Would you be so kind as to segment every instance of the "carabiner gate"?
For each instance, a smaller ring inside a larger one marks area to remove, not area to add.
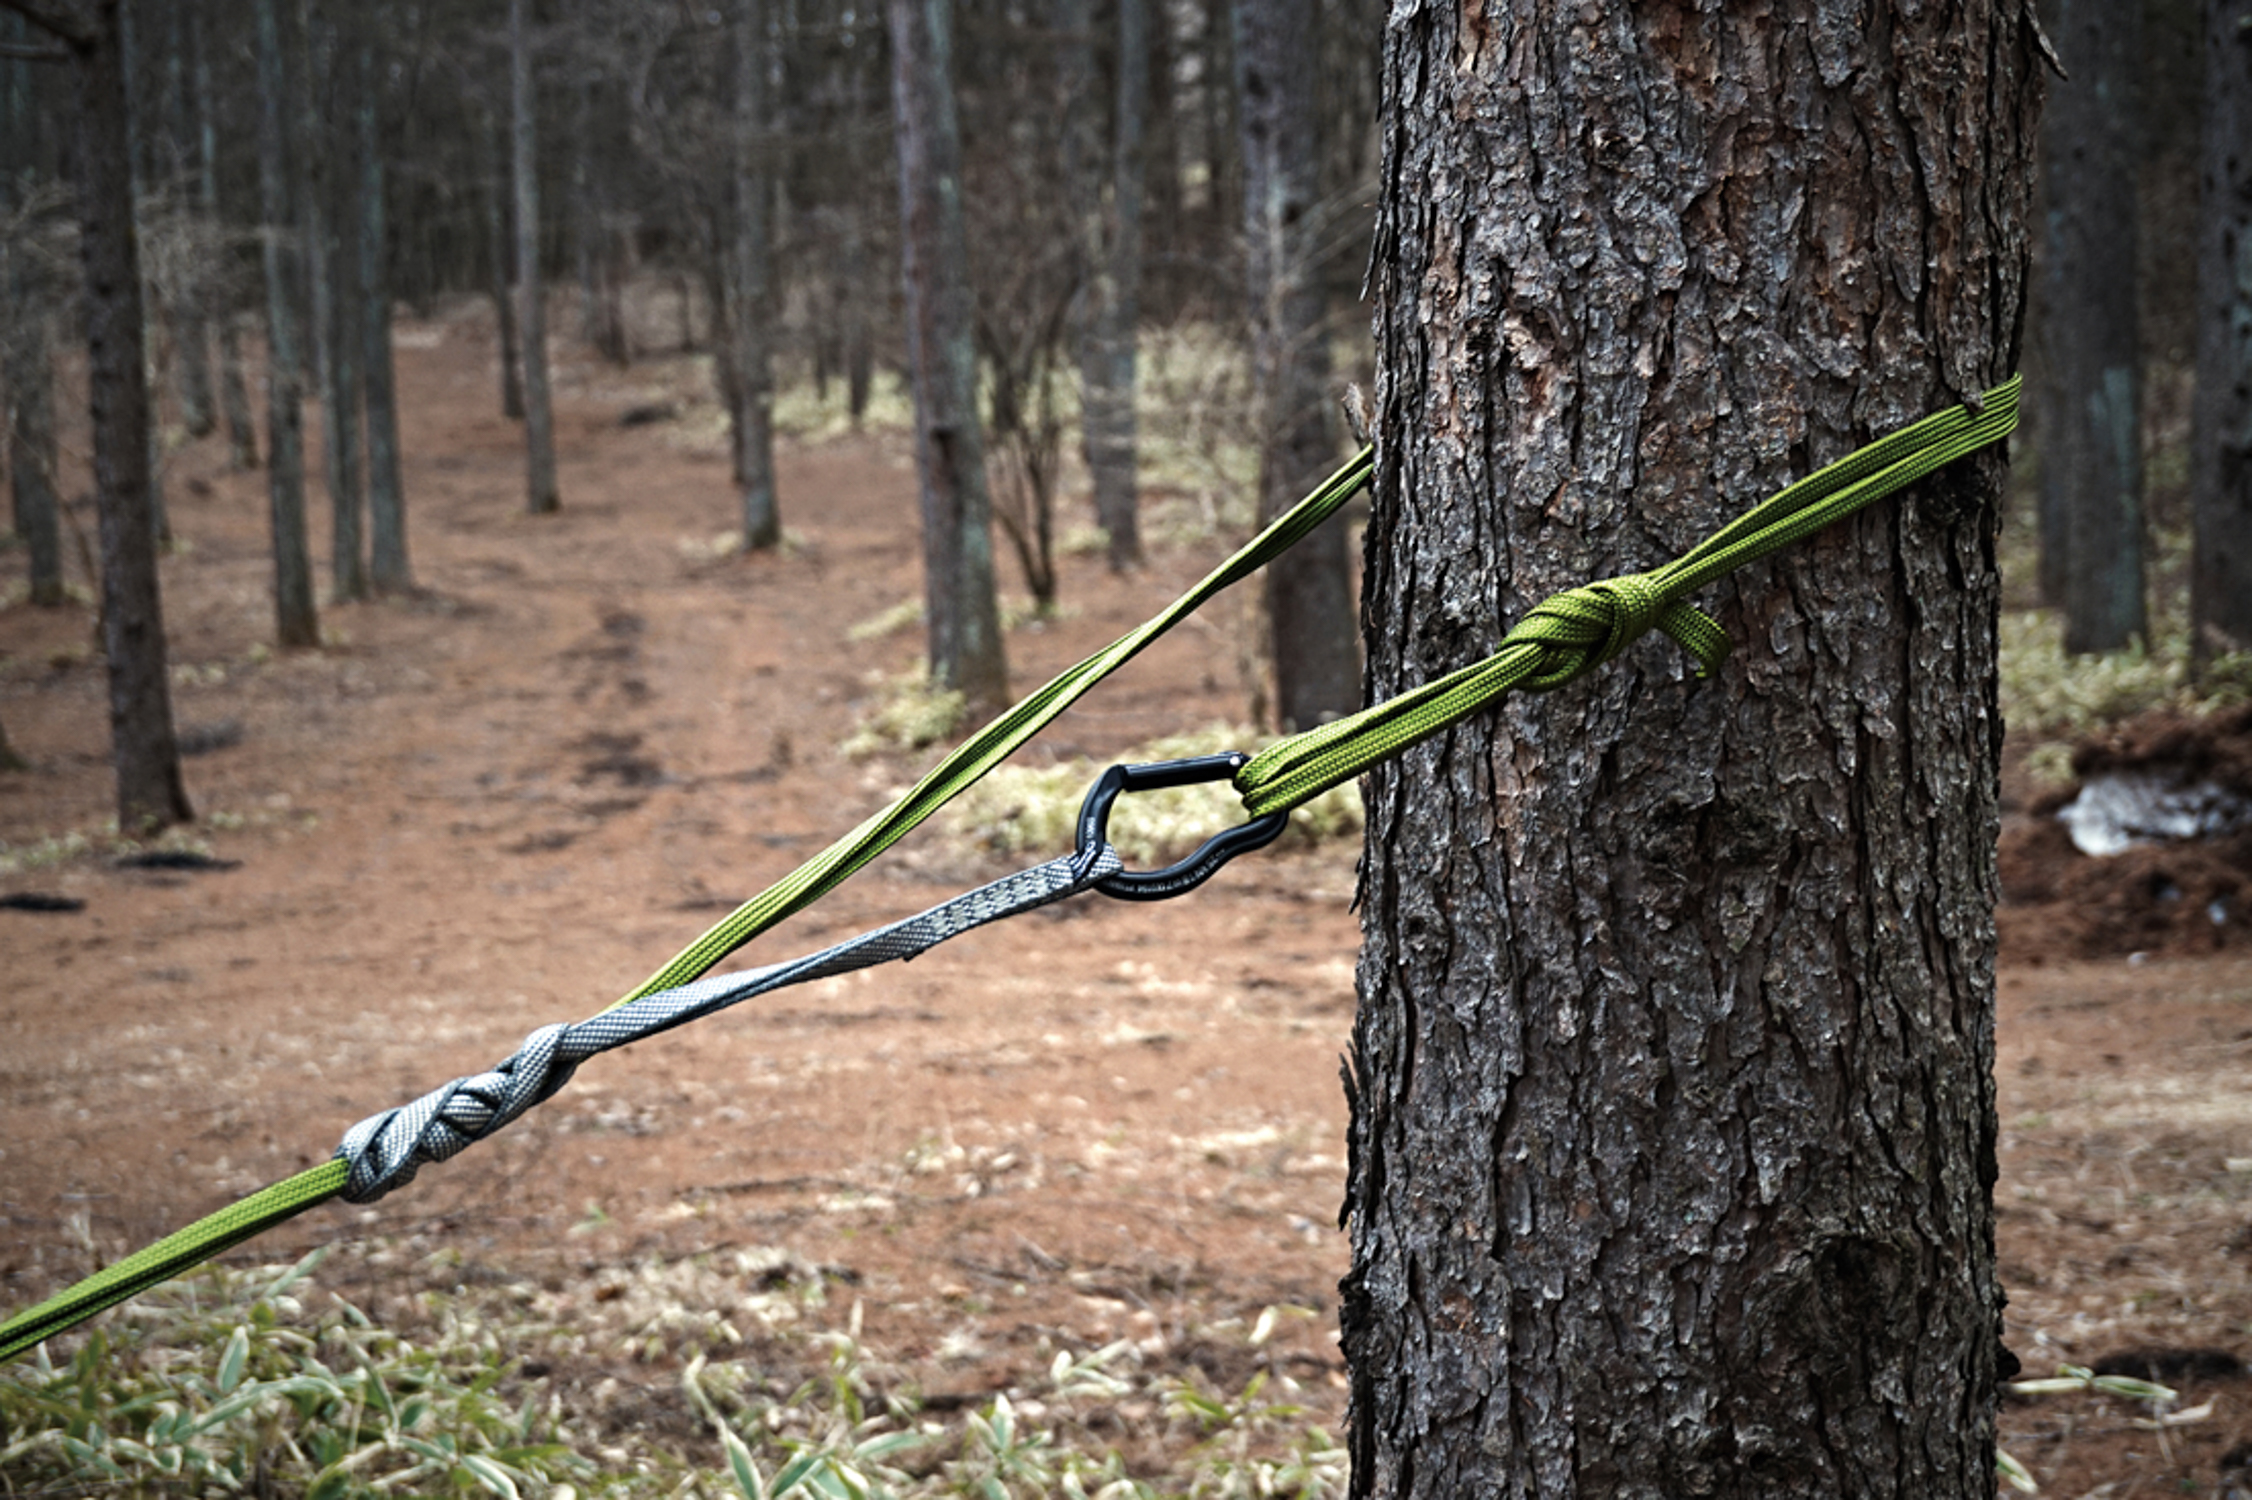
[[[1088,793],[1077,822],[1076,848],[1080,857],[1091,861],[1107,842],[1107,826],[1112,807],[1119,795],[1230,779],[1251,757],[1236,751],[1218,755],[1135,765],[1115,765],[1104,772]],[[1094,888],[1117,899],[1148,901],[1177,896],[1203,883],[1236,855],[1263,847],[1279,836],[1288,825],[1288,811],[1269,814],[1217,834],[1184,860],[1155,871],[1121,871],[1097,881]]]

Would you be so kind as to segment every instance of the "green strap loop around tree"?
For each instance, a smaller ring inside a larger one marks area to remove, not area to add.
[[[1701,676],[1717,668],[1730,644],[1720,627],[1682,598],[1737,567],[1820,529],[1953,460],[2007,435],[2015,426],[2019,381],[2014,377],[1978,402],[1924,419],[1792,485],[1663,568],[1567,590],[1537,606],[1510,632],[1495,655],[1382,705],[1273,745],[1246,765],[1234,782],[1253,816],[1291,808],[1475,712],[1513,688],[1553,690],[1612,658],[1652,627],[1668,635],[1698,660]],[[1321,524],[1370,479],[1374,449],[1366,448],[1155,618],[1064,672],[969,738],[897,801],[707,931],[617,1004],[697,979],[737,948],[817,900],[905,836],[1019,748],[1087,691],[1220,591],[1256,571]],[[344,1162],[333,1159],[257,1192],[0,1323],[0,1362],[337,1195],[348,1176]]]
[[[1695,657],[1701,677],[1715,670],[1730,646],[1722,627],[1683,599],[1723,575],[1847,517],[1954,460],[2004,438],[2016,427],[2021,380],[2014,376],[1975,401],[1926,417],[1804,478],[1723,527],[1680,558],[1653,571],[1600,581],[1557,594],[1535,606],[1504,638],[1496,654],[1382,704],[1273,744],[1242,767],[1233,782],[1253,817],[1293,808],[1468,716],[1514,689],[1552,691],[1608,661],[1654,625]]]

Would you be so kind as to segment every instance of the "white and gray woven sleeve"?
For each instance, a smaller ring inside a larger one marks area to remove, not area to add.
[[[443,1161],[502,1128],[556,1093],[584,1060],[784,987],[911,957],[976,927],[1077,895],[1123,867],[1118,853],[1106,843],[1091,856],[1075,853],[1003,878],[920,913],[794,961],[699,979],[687,985],[641,997],[573,1025],[548,1025],[532,1033],[515,1054],[488,1072],[452,1081],[405,1105],[368,1117],[347,1131],[335,1154],[351,1166],[343,1197],[353,1203],[367,1203],[410,1181],[425,1162]]]

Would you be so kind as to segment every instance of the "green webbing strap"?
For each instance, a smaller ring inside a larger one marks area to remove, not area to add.
[[[1233,781],[1252,817],[1295,807],[1466,717],[1514,688],[1543,692],[1560,686],[1611,659],[1654,625],[1697,659],[1699,677],[1715,671],[1730,645],[1719,625],[1684,601],[1684,597],[1738,568],[1832,524],[1964,455],[2006,437],[2016,426],[2021,379],[2014,376],[1975,401],[1926,417],[1802,479],[1722,528],[1680,558],[1648,573],[1609,579],[1554,595],[1533,608],[1506,636],[1495,655],[1374,707],[1271,745],[1244,766]]]
[[[1305,498],[1153,619],[1062,673],[972,736],[902,797],[797,870],[722,920],[619,1003],[689,982],[703,974],[728,953],[820,898],[981,779],[1091,688],[1225,588],[1257,571],[1309,533],[1363,486],[1373,471],[1373,449],[1365,448]]]
[[[1365,449],[1156,617],[1061,674],[972,736],[897,801],[710,929],[616,1005],[696,980],[738,947],[819,899],[976,782],[1099,682],[1223,589],[1250,575],[1307,535],[1365,484],[1373,468],[1373,451]],[[346,1184],[350,1169],[342,1159],[330,1159],[197,1222],[0,1324],[0,1362],[337,1195]]]
[[[1494,656],[1372,709],[1273,745],[1246,765],[1234,782],[1254,816],[1295,806],[1477,710],[1512,688],[1551,689],[1610,659],[1653,625],[1684,645],[1710,673],[1729,648],[1721,627],[1680,599],[1735,568],[1813,532],[2014,429],[2019,381],[2014,377],[1973,404],[1928,417],[1800,481],[1715,534],[1682,558],[1650,573],[1607,580],[1554,596],[1526,615]],[[1155,618],[1063,673],[972,736],[893,804],[717,924],[617,1004],[697,979],[733,950],[825,895],[981,778],[1092,687],[1220,591],[1259,569],[1314,529],[1369,480],[1374,450],[1367,448]],[[90,1317],[338,1194],[349,1176],[345,1161],[333,1158],[213,1214],[0,1324],[0,1360],[6,1360]]]
[[[0,1324],[0,1361],[6,1361],[103,1310],[190,1269],[208,1259],[334,1196],[343,1186],[348,1170],[342,1161],[333,1160],[265,1188],[89,1276],[54,1297]]]

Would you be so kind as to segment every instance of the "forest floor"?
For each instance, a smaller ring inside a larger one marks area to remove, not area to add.
[[[216,438],[174,452],[165,600],[197,838],[225,869],[125,868],[109,855],[105,696],[90,610],[0,610],[0,721],[33,770],[0,777],[0,891],[79,898],[77,913],[0,912],[0,1304],[22,1306],[67,1278],[325,1156],[353,1120],[507,1056],[533,1027],[606,1006],[716,919],[874,810],[916,767],[904,758],[847,761],[837,749],[920,653],[920,630],[852,631],[920,593],[912,462],[896,433],[785,446],[779,479],[790,545],[777,556],[730,556],[713,541],[734,522],[726,462],[683,359],[614,371],[567,354],[557,380],[561,514],[523,513],[519,427],[498,416],[490,325],[471,312],[402,326],[399,359],[416,596],[326,608],[322,650],[272,654],[263,472],[230,473]],[[553,1103],[374,1207],[317,1209],[240,1256],[270,1261],[336,1242],[322,1280],[376,1317],[414,1318],[424,1289],[505,1288],[541,1320],[603,1329],[580,1369],[554,1372],[617,1431],[699,1442],[677,1371],[690,1346],[725,1351],[776,1252],[819,1273],[792,1315],[812,1327],[858,1322],[869,1355],[941,1411],[1033,1386],[1055,1355],[1130,1339],[1144,1362],[1235,1390],[1262,1369],[1334,1430],[1345,1392],[1334,1336],[1345,1105],[1337,1078],[1353,1015],[1353,847],[1344,841],[1242,859],[1194,898],[1150,907],[1087,898],[967,936],[914,962],[797,990],[589,1065]],[[2003,1443],[2057,1495],[2207,1494],[2252,1437],[2252,1384],[2233,1363],[2252,1350],[2252,947],[2085,957],[2033,908],[2006,911],[2000,998],[2000,1246],[2012,1346],[2028,1373],[2140,1359],[2183,1393],[2171,1417],[2095,1392],[2011,1401]],[[1232,615],[1183,629],[1064,718],[1029,755],[1109,759],[1153,737],[1245,717]],[[1182,527],[1141,573],[1116,578],[1092,555],[1063,558],[1061,617],[1010,632],[1011,679],[1025,689],[1147,617],[1210,565],[1220,544]],[[919,909],[1002,867],[927,835],[750,950],[784,957]],[[621,425],[626,410],[671,402],[676,419]],[[1115,1441],[1156,1440],[1129,1410]]]

